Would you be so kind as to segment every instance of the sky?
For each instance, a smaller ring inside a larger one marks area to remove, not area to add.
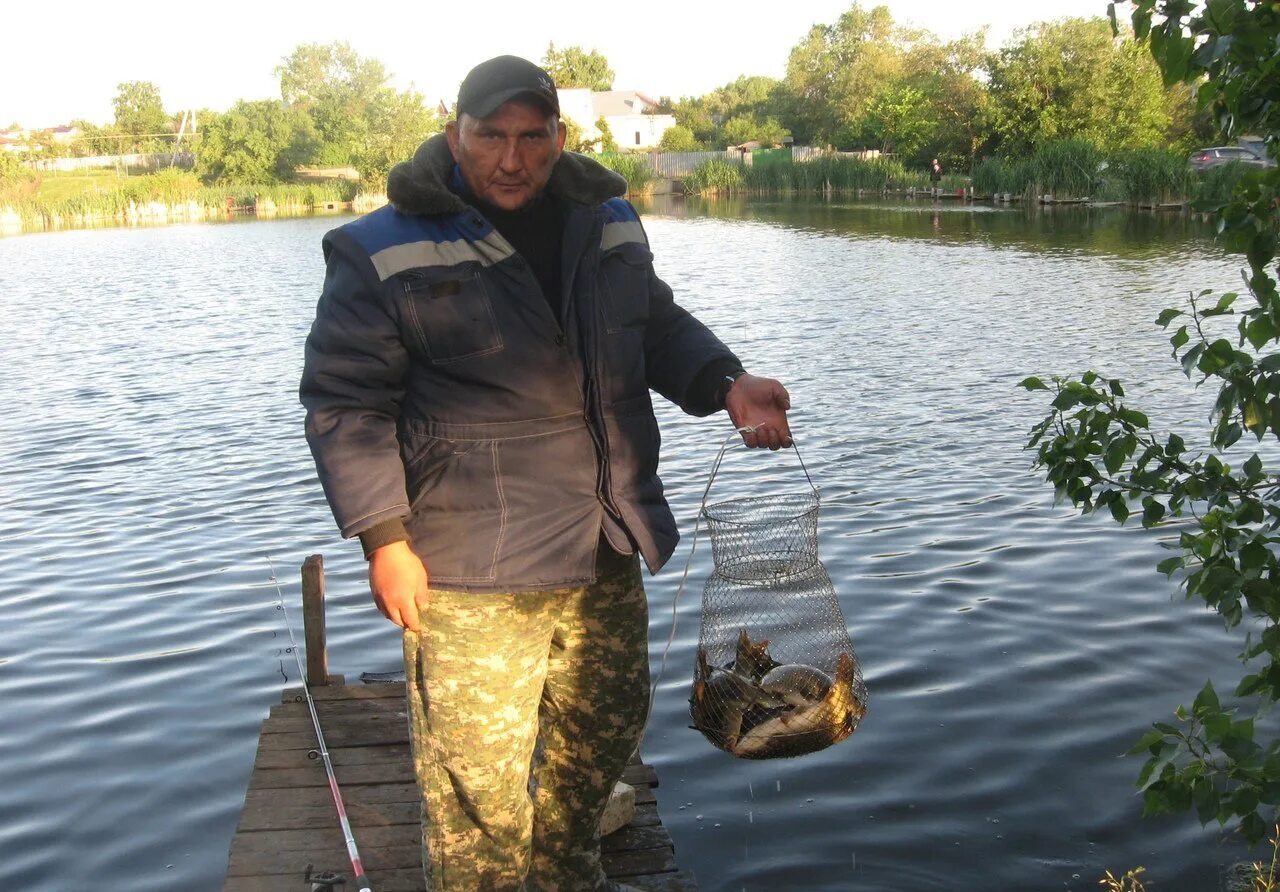
[[[14,121],[28,128],[52,127],[79,118],[108,124],[118,83],[137,80],[156,83],[167,111],[207,108],[223,111],[239,99],[280,98],[274,69],[298,44],[346,41],[360,54],[383,62],[395,87],[418,89],[430,103],[444,98],[451,106],[459,83],[474,63],[508,52],[538,61],[552,40],[559,47],[576,45],[605,54],[616,74],[615,87],[675,98],[702,95],[743,75],[783,76],[790,49],[816,24],[831,24],[851,6],[852,0],[797,0],[734,4],[725,0],[644,0],[637,2],[499,0],[399,3],[383,0],[309,0],[223,0],[215,4],[104,4],[97,0],[63,0],[46,8],[36,3],[6,4],[4,38],[0,51],[0,128]],[[947,39],[988,26],[988,45],[998,48],[1020,27],[1064,16],[1106,16],[1107,0],[884,0],[897,22],[926,28]]]

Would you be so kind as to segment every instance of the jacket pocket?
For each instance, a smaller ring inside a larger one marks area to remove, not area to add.
[[[627,242],[604,254],[601,263],[601,284],[606,330],[611,333],[631,328],[643,327],[648,322],[649,308],[649,273],[653,255],[643,244]]]
[[[402,277],[407,317],[422,349],[432,364],[439,365],[493,353],[503,349],[503,340],[479,266],[465,269],[426,273],[412,272]]]
[[[411,514],[408,527],[432,580],[442,583],[471,584],[493,580],[508,521],[494,441],[467,440],[459,441],[414,435],[409,440],[406,461],[406,478]]]

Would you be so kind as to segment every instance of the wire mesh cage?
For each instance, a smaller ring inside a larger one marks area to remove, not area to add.
[[[711,535],[714,569],[704,584],[699,639],[689,705],[693,726],[717,747],[740,758],[760,759],[797,756],[823,749],[850,736],[866,714],[867,690],[832,580],[819,559],[817,537],[820,499],[810,480],[810,490],[705,503],[700,513]]]

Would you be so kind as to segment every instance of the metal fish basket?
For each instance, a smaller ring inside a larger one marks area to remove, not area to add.
[[[818,556],[818,523],[820,497],[800,459],[809,489],[707,503],[705,494],[699,519],[705,522],[711,538],[714,568],[703,586],[700,630],[689,703],[693,726],[714,745],[738,758],[759,759],[799,756],[825,748],[850,737],[866,713],[867,690],[834,585]],[[720,463],[718,458],[707,486],[708,494]]]

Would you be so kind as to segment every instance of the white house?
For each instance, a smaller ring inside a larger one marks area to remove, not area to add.
[[[656,148],[663,134],[676,123],[674,116],[665,114],[647,114],[644,110],[656,108],[656,103],[640,92],[620,90],[594,92],[577,87],[558,90],[562,116],[573,119],[582,128],[585,139],[593,139],[601,135],[595,124],[603,116],[619,149],[649,149]]]

